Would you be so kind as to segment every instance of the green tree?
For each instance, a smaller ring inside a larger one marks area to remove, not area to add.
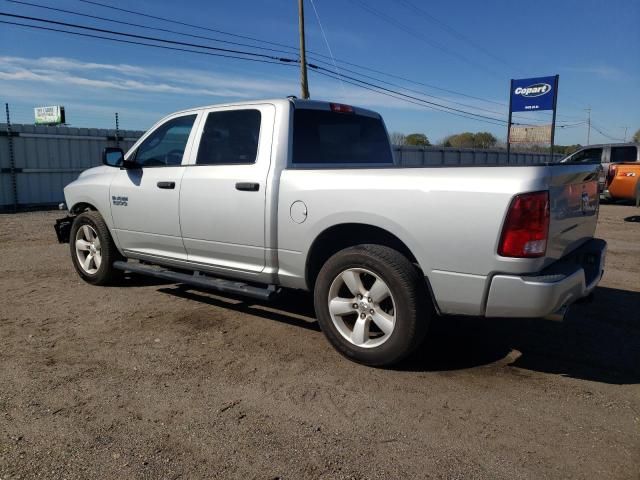
[[[463,132],[463,133],[452,135],[447,138],[446,145],[456,148],[475,148],[474,134],[470,132]]]
[[[640,129],[638,129],[635,133],[633,137],[633,141],[636,143],[640,143]]]
[[[446,147],[463,148],[492,148],[497,144],[497,140],[494,135],[488,132],[480,132],[476,133],[468,132],[464,132],[458,134],[450,135],[443,140],[442,145]]]
[[[405,145],[422,146],[427,146],[431,145],[426,135],[421,133],[413,133],[406,136],[405,141]]]
[[[496,137],[492,134],[488,132],[479,132],[474,135],[474,141],[475,147],[480,148],[491,148],[495,146],[497,142]]]

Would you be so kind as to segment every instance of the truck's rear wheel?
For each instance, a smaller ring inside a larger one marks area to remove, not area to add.
[[[70,247],[73,264],[77,272],[86,282],[96,285],[103,285],[117,283],[122,277],[122,272],[113,268],[113,262],[122,259],[114,243],[107,226],[99,213],[95,211],[87,211],[77,216],[72,225],[70,235]]]
[[[338,351],[347,357],[361,363],[374,366],[387,366],[399,362],[412,352],[421,342],[425,335],[431,310],[424,281],[417,269],[405,256],[388,247],[377,245],[359,245],[342,250],[331,257],[323,266],[316,280],[314,293],[315,307],[319,323],[327,338]]]

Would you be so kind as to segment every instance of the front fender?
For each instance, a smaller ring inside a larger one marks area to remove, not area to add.
[[[110,186],[114,176],[119,170],[112,167],[103,166],[90,169],[84,172],[73,182],[67,185],[64,189],[65,200],[70,212],[75,213],[79,206],[87,206],[91,209],[98,211],[103,218],[111,234],[118,249],[120,250],[119,241],[114,231],[114,224],[111,211]]]

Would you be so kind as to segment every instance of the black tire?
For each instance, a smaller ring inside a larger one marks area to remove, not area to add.
[[[123,277],[123,272],[113,268],[113,262],[117,260],[122,260],[123,258],[117,249],[106,224],[98,211],[86,211],[76,217],[72,225],[70,233],[70,250],[73,264],[80,277],[88,283],[95,285],[110,285],[119,283]],[[86,225],[90,226],[97,234],[100,244],[101,262],[95,273],[90,273],[85,270],[80,263],[76,249],[76,238],[79,230]]]
[[[322,267],[317,277],[314,290],[314,301],[317,318],[321,328],[328,340],[341,354],[354,361],[371,366],[390,366],[399,362],[412,353],[423,342],[430,319],[434,312],[426,286],[426,282],[420,272],[404,255],[389,247],[371,244],[365,244],[344,249],[333,255]],[[340,274],[350,268],[364,269],[372,272],[385,282],[395,302],[395,325],[387,340],[379,346],[363,348],[347,340],[340,332],[332,320],[329,310],[329,296],[331,285]]]

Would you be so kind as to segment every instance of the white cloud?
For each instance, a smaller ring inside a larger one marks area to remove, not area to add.
[[[79,86],[90,89],[100,89],[123,90],[144,93],[164,93],[180,95],[249,98],[261,95],[277,94],[291,87],[286,84],[294,84],[285,80],[251,80],[233,75],[212,74],[204,71],[188,69],[145,68],[124,64],[109,64],[81,62],[76,60],[57,57],[46,57],[34,59],[4,56],[0,58],[0,80],[9,81],[46,83],[50,84]]]
[[[10,56],[0,56],[0,80],[3,92],[37,92],[32,101],[50,101],[53,97],[63,99],[67,102],[110,105],[121,110],[123,105],[131,107],[131,102],[144,103],[155,110],[154,95],[174,96],[174,104],[193,106],[230,100],[253,99],[283,96],[298,92],[298,72],[296,68],[283,69],[283,75],[267,75],[232,73],[189,68],[174,68],[88,62],[62,57],[50,57],[30,58]],[[429,109],[417,104],[333,80],[311,73],[311,91],[313,98],[334,101],[376,109],[387,109],[424,112],[431,116]],[[431,100],[456,108],[482,108],[483,103],[465,100],[469,107],[462,107],[455,104],[456,100],[441,97]],[[20,98],[29,98],[23,93],[17,93]],[[495,110],[502,110],[496,105]]]
[[[565,67],[564,70],[572,72],[583,73],[595,75],[604,79],[611,80],[619,80],[627,78],[627,74],[620,69],[616,67],[608,65],[601,64],[601,65],[584,66],[576,67]]]

